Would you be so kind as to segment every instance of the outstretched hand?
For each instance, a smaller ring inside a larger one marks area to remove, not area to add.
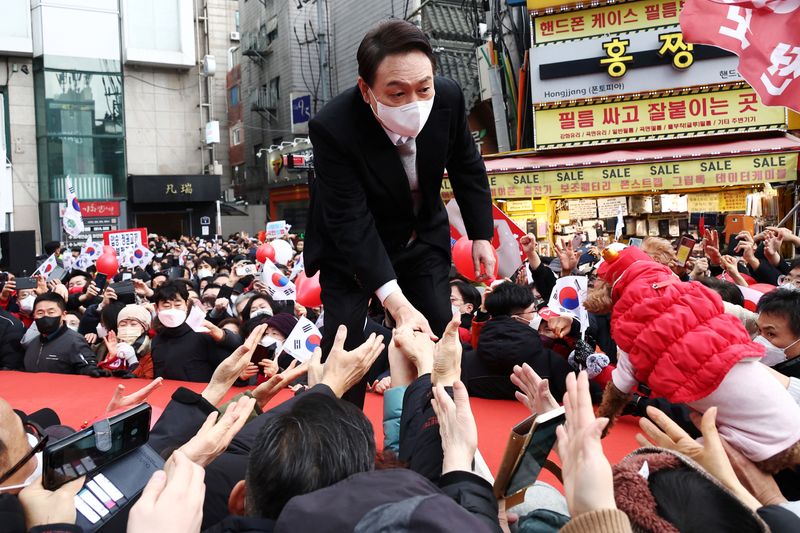
[[[567,424],[557,427],[557,452],[562,464],[563,483],[569,511],[573,517],[591,511],[603,509],[616,509],[613,487],[613,476],[610,464],[604,454],[601,442],[601,435],[608,422],[606,418],[595,418],[589,391],[589,382],[587,372],[581,371],[577,379],[571,372],[567,377],[567,391],[564,397],[564,405]]]
[[[460,378],[461,370],[461,361],[463,349],[459,336],[460,318],[460,314],[454,313],[450,321],[447,325],[444,333],[441,339],[436,343],[434,351],[433,371],[431,376],[433,384],[441,384],[445,386],[450,386]]]
[[[123,395],[125,388],[124,384],[119,384],[115,389],[112,397],[106,408],[106,413],[110,413],[119,409],[123,409],[144,402],[152,392],[163,384],[163,377],[158,377],[137,391],[127,395]]]
[[[251,360],[252,355],[263,336],[267,328],[267,324],[261,324],[254,329],[243,345],[238,348],[229,356],[219,364],[215,370],[209,383],[201,395],[212,405],[217,405],[222,399],[236,380],[247,367]]]
[[[515,392],[515,396],[518,401],[527,407],[532,414],[542,414],[559,407],[558,403],[550,392],[548,379],[543,379],[525,362],[521,367],[517,365],[513,367],[513,372],[510,377],[512,383],[521,390]]]
[[[328,386],[339,398],[362,379],[384,348],[383,336],[376,336],[373,332],[363,344],[353,350],[348,351],[344,349],[344,344],[347,334],[347,328],[342,325],[337,330],[333,346],[323,366],[322,383]]]
[[[694,439],[663,412],[653,406],[647,407],[647,418],[640,418],[640,428],[646,433],[650,440],[639,433],[636,438],[641,446],[656,446],[676,451],[694,460],[733,492],[749,507],[754,510],[762,505],[749,493],[739,481],[725,451],[719,434],[716,427],[716,419],[717,407],[711,407],[705,412],[699,425],[703,438],[702,444]]]
[[[287,387],[294,381],[306,373],[310,366],[308,362],[298,365],[298,361],[294,360],[284,371],[273,375],[266,381],[260,384],[254,389],[252,393],[258,404],[262,412],[273,397],[281,390]]]
[[[217,411],[210,413],[204,423],[193,438],[183,445],[179,449],[187,458],[196,464],[205,467],[220,455],[228,446],[232,440],[246,422],[256,402],[254,398],[243,396],[234,403],[230,405],[221,417]]]
[[[454,471],[470,471],[478,443],[478,435],[477,428],[470,405],[467,391],[465,385],[460,381],[456,381],[453,385],[453,399],[448,395],[443,385],[434,385],[431,404],[438,419],[444,457],[443,462],[442,474]]]

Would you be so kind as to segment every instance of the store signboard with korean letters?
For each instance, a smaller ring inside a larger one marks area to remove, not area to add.
[[[686,87],[709,85],[742,81],[737,69],[737,56],[719,48],[685,43],[678,24],[664,27],[537,45],[531,50],[532,101],[534,105],[549,103]]]

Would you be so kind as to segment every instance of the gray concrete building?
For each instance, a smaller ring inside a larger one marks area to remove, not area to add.
[[[355,85],[357,78],[356,51],[366,31],[380,21],[391,18],[406,18],[419,25],[431,38],[440,67],[437,73],[457,79],[464,90],[468,108],[479,102],[480,95],[475,54],[478,20],[463,5],[462,0],[437,0],[422,2],[418,0],[297,0],[290,2],[271,0],[239,0],[242,40],[228,75],[228,91],[237,94],[236,105],[229,104],[232,126],[240,132],[231,148],[231,163],[235,195],[243,202],[268,204],[267,213],[272,220],[286,219],[296,229],[303,230],[308,199],[308,172],[313,166],[310,145],[305,141],[307,120],[331,97]]]
[[[64,180],[69,175],[77,191],[88,230],[74,241],[101,237],[105,230],[142,226],[156,232],[208,235],[216,232],[216,201],[230,186],[226,77],[228,51],[238,44],[237,23],[238,2],[234,0],[3,0],[0,24],[0,230],[34,230],[38,242],[64,239],[59,220],[65,197]]]

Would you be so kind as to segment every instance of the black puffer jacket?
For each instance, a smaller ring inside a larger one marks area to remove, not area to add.
[[[568,362],[561,356],[542,346],[540,336],[534,329],[507,316],[498,316],[493,318],[483,327],[477,347],[477,355],[489,370],[498,375],[508,377],[512,372],[515,365],[529,364],[538,375],[549,380],[551,392],[557,398],[561,398],[565,392],[565,378],[572,370]]]

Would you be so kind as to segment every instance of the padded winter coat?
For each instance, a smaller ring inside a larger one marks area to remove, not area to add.
[[[696,282],[680,282],[667,267],[653,261],[639,260],[630,265],[614,284],[612,296],[614,301],[611,325],[612,336],[620,348],[627,352],[634,367],[637,380],[650,388],[654,397],[662,397],[674,403],[686,403],[706,397],[716,389],[732,366],[746,358],[762,358],[764,353],[763,347],[751,341],[747,331],[736,317],[726,314],[720,295]]]

